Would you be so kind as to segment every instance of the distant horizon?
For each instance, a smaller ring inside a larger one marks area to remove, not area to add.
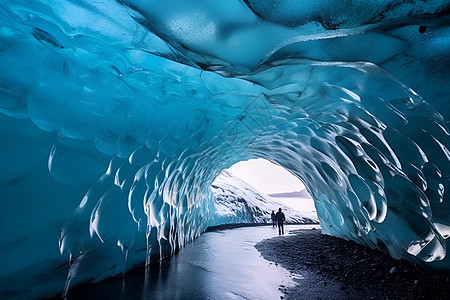
[[[233,176],[237,177],[246,182],[256,189],[258,191],[268,195],[271,194],[283,193],[302,192],[305,188],[304,184],[298,179],[282,167],[274,164],[264,159],[254,159],[246,161],[241,161],[227,169]]]
[[[266,194],[269,196],[275,198],[311,198],[311,197],[307,191],[308,190],[304,189],[300,191],[285,192]]]

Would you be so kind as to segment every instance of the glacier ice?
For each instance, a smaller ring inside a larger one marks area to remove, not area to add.
[[[7,0],[0,3],[0,197],[1,201],[0,294],[9,297],[53,295],[85,281],[94,281],[123,272],[140,263],[166,257],[200,234],[216,210],[210,185],[220,172],[238,161],[261,157],[281,166],[303,181],[314,199],[322,229],[326,233],[387,251],[396,258],[403,257],[431,268],[450,269],[446,248],[450,234],[449,163],[450,26],[448,1],[289,1],[164,1]]]

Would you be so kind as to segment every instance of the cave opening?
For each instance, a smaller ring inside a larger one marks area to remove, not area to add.
[[[302,181],[291,173],[286,169],[279,165],[262,158],[239,161],[220,173],[211,186],[215,199],[216,208],[220,216],[221,222],[234,223],[270,223],[270,215],[272,211],[277,211],[280,207],[286,213],[287,223],[318,223],[318,219],[314,201]]]

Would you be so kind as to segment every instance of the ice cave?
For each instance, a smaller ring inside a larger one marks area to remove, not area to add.
[[[215,208],[210,185],[220,172],[239,161],[261,157],[281,166],[303,181],[314,200],[322,232],[391,253],[394,258],[404,258],[433,269],[450,269],[450,260],[446,252],[450,230],[450,140],[448,128],[450,113],[450,1],[271,0],[163,1],[142,0],[98,1],[76,0],[7,0],[0,2],[0,196],[0,296],[5,297],[50,296],[87,281],[96,281],[129,270],[133,266],[170,256],[214,223]]]

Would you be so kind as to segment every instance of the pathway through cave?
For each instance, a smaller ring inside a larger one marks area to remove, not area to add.
[[[174,256],[150,267],[146,275],[143,268],[134,270],[126,274],[124,278],[116,277],[107,279],[99,283],[82,286],[69,292],[67,300],[82,299],[227,299],[279,299],[283,295],[283,288],[295,285],[293,278],[298,276],[273,263],[263,259],[260,254],[254,247],[256,243],[266,238],[278,237],[276,230],[270,226],[259,226],[209,232],[204,233],[192,243],[188,243],[184,249]],[[317,289],[319,278],[315,278],[313,274],[305,274],[300,277],[300,282],[313,289]],[[288,225],[287,230],[319,228],[319,225]],[[333,290],[333,286],[331,282],[326,286],[329,291]]]

